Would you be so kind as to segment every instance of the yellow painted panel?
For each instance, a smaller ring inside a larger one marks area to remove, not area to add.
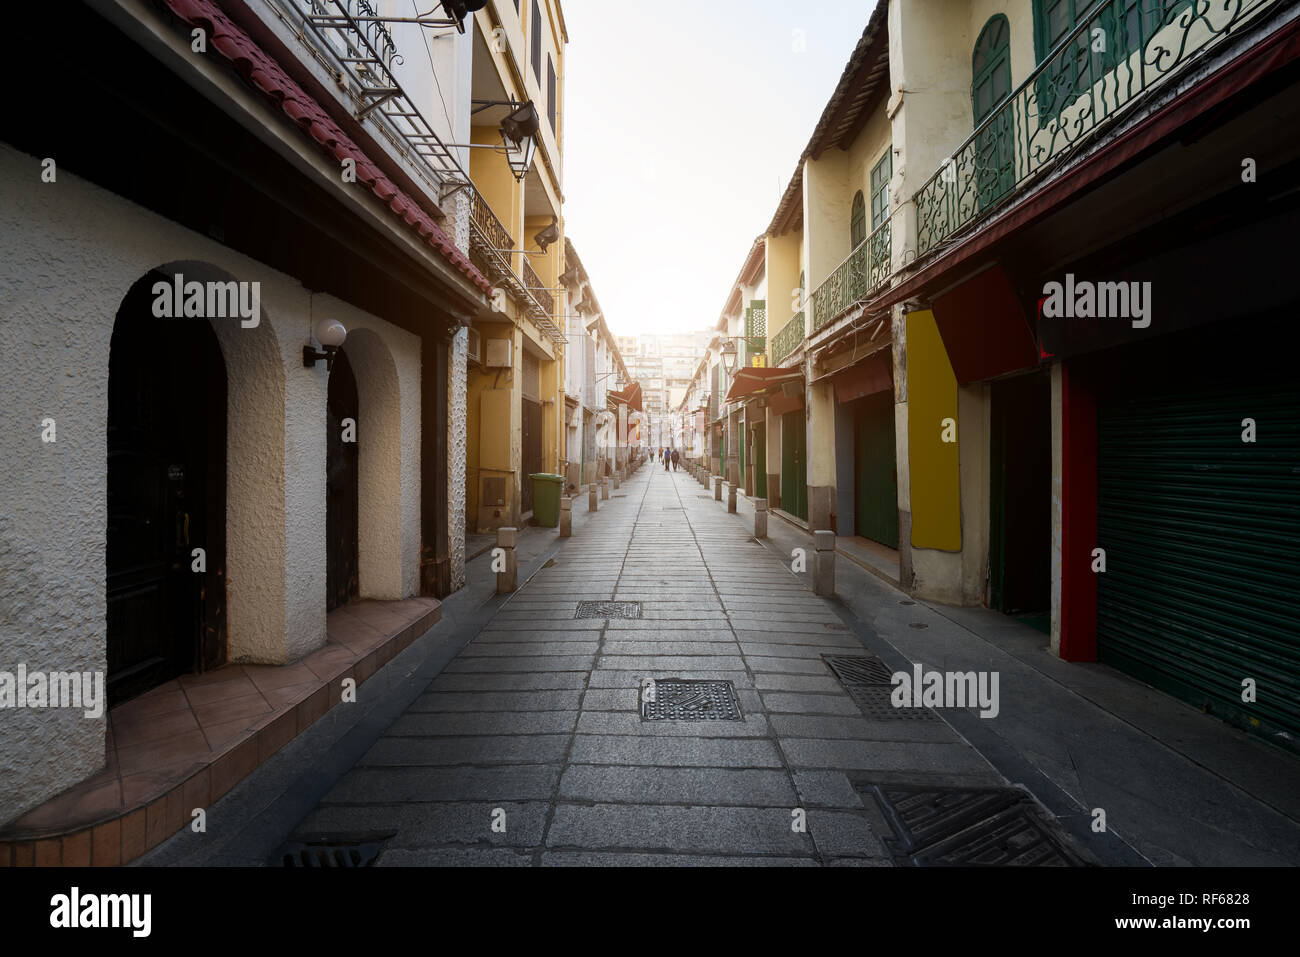
[[[487,389],[482,392],[480,398],[480,421],[479,468],[485,470],[511,471],[511,389]]]
[[[911,511],[911,542],[913,547],[952,551],[961,551],[960,480],[957,432],[959,428],[957,383],[932,312],[925,310],[908,314],[906,322],[908,428]],[[953,420],[945,430],[945,419]]]

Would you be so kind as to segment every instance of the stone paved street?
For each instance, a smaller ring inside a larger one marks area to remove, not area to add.
[[[831,603],[816,596],[773,550],[759,543],[688,474],[647,467],[625,484],[576,537],[505,605],[299,826],[299,832],[396,832],[381,860],[385,864],[456,864],[680,863],[708,859],[781,864],[889,863],[852,780],[887,781],[920,773],[946,783],[1001,785],[1001,777],[944,722],[867,721],[819,656],[864,652]],[[637,699],[643,678],[728,679],[738,691],[744,721],[641,721]],[[641,601],[644,616],[636,620],[574,619],[579,600]],[[807,809],[807,832],[792,830],[794,808]],[[505,833],[492,832],[493,809],[505,810]]]

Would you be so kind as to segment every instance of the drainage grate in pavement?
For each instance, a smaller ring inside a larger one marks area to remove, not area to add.
[[[893,687],[891,682],[892,670],[876,656],[850,656],[822,655],[823,660],[839,680],[866,718],[873,720],[900,720],[921,721],[938,720],[938,716],[930,708],[895,707],[891,699]]]
[[[890,685],[892,672],[879,658],[872,656],[854,656],[822,655],[823,660],[844,684]]]
[[[642,721],[669,720],[707,721],[726,720],[737,721],[742,720],[738,698],[732,682],[724,680],[694,680],[667,678],[654,681],[654,700],[643,700],[641,713]]]
[[[390,833],[379,834],[347,835],[314,835],[300,839],[288,841],[277,850],[270,860],[271,865],[289,868],[356,868],[372,866],[388,841],[394,836]]]
[[[574,618],[581,619],[641,619],[641,603],[633,601],[601,601],[579,601]]]
[[[1015,788],[966,789],[930,786],[880,785],[859,781],[854,785],[863,796],[873,798],[894,834],[883,841],[898,865],[927,867],[960,866],[1039,866],[1072,867],[1086,866],[1087,861],[1073,849],[1061,828],[1025,792]]]

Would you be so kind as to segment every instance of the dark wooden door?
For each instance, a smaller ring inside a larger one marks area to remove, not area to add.
[[[156,319],[151,312],[151,280],[141,280],[124,301],[114,326],[109,359],[106,568],[107,684],[110,707],[183,674],[213,668],[225,662],[225,505],[226,375],[220,347],[207,319]],[[194,572],[193,549],[203,548],[207,571]]]
[[[1008,613],[1042,612],[1050,608],[1051,568],[1051,411],[1050,380],[1043,372],[995,382],[992,389],[990,595],[990,606]]]
[[[345,353],[340,351],[334,361],[329,377],[327,408],[327,611],[344,605],[359,596],[359,511],[358,498],[359,466],[358,443],[344,438],[359,437],[361,427],[357,387],[353,371]],[[353,434],[345,436],[345,422],[349,418],[356,424]]]
[[[522,449],[521,492],[521,510],[526,513],[533,509],[533,483],[530,476],[541,471],[542,463],[542,405],[530,399],[522,398],[522,428],[521,443]]]
[[[855,534],[894,548],[898,546],[898,516],[894,411],[892,389],[856,400],[854,412]]]
[[[781,507],[787,512],[806,521],[808,514],[806,469],[806,419],[804,410],[784,413],[782,420],[782,452]]]

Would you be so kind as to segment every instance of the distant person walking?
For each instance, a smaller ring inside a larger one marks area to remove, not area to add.
[[[670,465],[670,455],[669,451],[666,447],[663,451],[663,460],[665,471],[669,471]]]
[[[671,461],[674,471],[678,470],[679,464],[679,454],[677,450],[673,449],[670,454]]]

